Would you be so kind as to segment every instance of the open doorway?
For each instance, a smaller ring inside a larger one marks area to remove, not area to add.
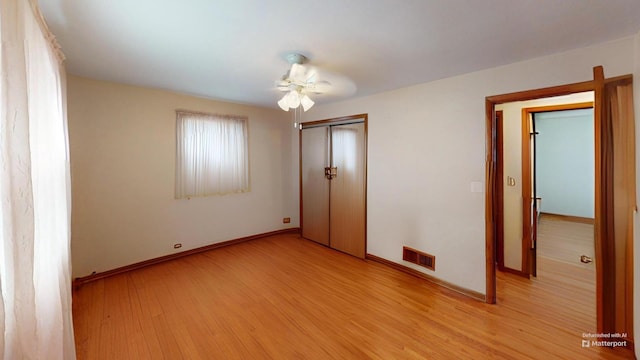
[[[497,235],[498,239],[496,252],[498,270],[513,273],[528,278],[530,274],[535,276],[536,232],[537,219],[543,206],[548,205],[550,211],[562,215],[584,215],[593,219],[594,176],[593,171],[594,164],[593,149],[594,145],[593,122],[581,124],[578,135],[559,133],[553,138],[548,137],[551,133],[544,131],[548,145],[541,149],[553,152],[567,147],[567,142],[574,141],[569,147],[574,156],[582,154],[580,163],[586,162],[591,165],[589,174],[583,172],[579,175],[581,184],[580,193],[571,197],[560,197],[568,192],[556,190],[561,187],[575,189],[576,185],[569,185],[571,179],[565,179],[555,187],[543,186],[542,191],[553,197],[543,204],[543,199],[537,195],[536,176],[535,145],[536,141],[535,118],[548,117],[556,112],[567,114],[565,111],[576,109],[591,109],[593,105],[593,92],[583,92],[570,95],[504,103],[496,105],[498,148],[497,191],[499,211],[496,220]],[[589,214],[571,211],[572,207],[584,208],[586,204],[591,203]],[[566,132],[567,126],[550,126],[551,132]],[[541,123],[566,125],[569,121],[557,122],[540,119]],[[548,180],[549,175],[548,170],[543,185],[566,176],[562,175]],[[584,135],[590,137],[587,141],[591,148],[584,149]],[[560,164],[554,164],[564,172],[568,171]],[[582,200],[577,204],[573,204],[579,196]],[[575,169],[569,169],[570,173],[575,173]],[[557,203],[564,203],[559,208]],[[550,150],[549,146],[556,146]],[[574,148],[580,145],[581,149]]]
[[[590,91],[594,91],[595,175],[595,202],[594,223],[595,241],[597,333],[621,336],[625,341],[626,346],[633,348],[633,328],[629,319],[633,318],[633,292],[626,289],[632,289],[633,261],[630,250],[633,246],[632,217],[636,208],[635,185],[635,150],[632,83],[631,74],[605,80],[603,67],[594,67],[594,80],[554,87],[486,97],[487,150],[486,177],[487,188],[486,199],[486,303],[496,303],[497,227],[500,218],[496,187],[497,161],[497,144],[496,105],[512,102],[546,98]]]
[[[523,225],[523,239],[528,240],[528,254],[524,254],[523,268],[532,276],[537,276],[540,263],[551,264],[561,263],[570,277],[583,280],[586,276],[577,276],[580,272],[590,274],[588,283],[594,288],[590,297],[595,298],[595,268],[593,262],[595,255],[594,230],[595,158],[594,151],[595,143],[593,119],[593,101],[552,106],[526,108],[523,112],[523,121],[528,125],[528,143],[523,144],[524,159],[523,174],[531,179],[523,188],[523,199],[531,199],[530,203],[523,209],[524,219],[531,219]],[[559,272],[556,277],[566,277],[564,272]],[[592,314],[595,321],[595,306]]]
[[[497,220],[498,245],[496,253],[498,271],[524,277],[539,292],[557,288],[557,294],[571,294],[572,299],[549,304],[567,321],[581,331],[596,332],[596,293],[594,230],[595,159],[594,154],[593,92],[583,92],[562,96],[503,103],[495,106],[497,120],[498,166],[497,192],[500,209]],[[589,264],[580,262],[582,255],[592,260]],[[499,276],[498,281],[504,280],[504,276]]]

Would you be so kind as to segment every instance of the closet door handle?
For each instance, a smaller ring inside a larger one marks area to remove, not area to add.
[[[334,179],[333,178],[337,177],[337,167],[325,167],[325,177],[330,180]]]

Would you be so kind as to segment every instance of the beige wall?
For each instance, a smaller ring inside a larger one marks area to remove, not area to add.
[[[504,182],[504,267],[522,271],[522,239],[523,231],[522,208],[522,108],[586,102],[593,102],[593,92],[566,96],[501,104],[496,106],[496,110],[503,110]],[[507,176],[515,178],[515,186],[507,186]]]
[[[368,218],[367,222],[368,252],[386,259],[409,266],[414,265],[402,262],[402,246],[406,245],[436,255],[436,272],[415,266],[418,270],[465,288],[485,293],[485,194],[470,191],[474,182],[485,182],[485,97],[493,95],[583,81],[592,79],[592,67],[602,64],[608,77],[632,73],[634,61],[634,37],[629,37],[615,41],[545,57],[486,70],[347,101],[313,107],[306,116],[311,119],[320,119],[360,113],[369,113],[368,144]],[[430,65],[425,58],[425,67]]]
[[[298,225],[297,190],[291,190],[297,183],[292,166],[298,159],[292,157],[290,138],[292,131],[288,114],[278,110],[222,102],[187,96],[164,91],[104,82],[68,76],[68,111],[71,160],[73,208],[72,213],[72,243],[73,277],[85,276],[94,271],[100,272],[140,261],[223,241]],[[250,177],[251,189],[249,193],[182,200],[174,200],[175,109],[249,116]],[[282,224],[282,217],[292,217],[292,224]],[[182,243],[182,249],[174,250],[173,243]]]

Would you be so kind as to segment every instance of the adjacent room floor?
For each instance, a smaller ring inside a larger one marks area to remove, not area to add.
[[[566,307],[565,314],[573,314],[572,323],[592,333],[596,333],[596,284],[595,261],[590,263],[583,263],[579,260],[581,255],[586,255],[594,259],[594,224],[568,220],[564,217],[560,217],[548,214],[544,214],[539,218],[537,250],[538,271],[537,278],[532,278],[532,281],[541,281],[550,289],[558,288],[561,294],[566,294],[567,298],[558,304]]]

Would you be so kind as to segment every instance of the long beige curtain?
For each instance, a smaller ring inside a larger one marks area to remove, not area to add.
[[[606,206],[608,217],[605,221],[608,237],[608,248],[605,252],[610,260],[613,267],[609,273],[607,288],[611,306],[615,309],[615,313],[608,325],[608,331],[628,334],[628,338],[632,340],[633,322],[632,310],[633,272],[633,218],[636,207],[635,140],[635,132],[632,85],[630,78],[606,84],[605,89],[606,112],[603,121],[603,162],[605,174],[605,186],[603,206]]]
[[[0,355],[5,359],[74,359],[75,355],[71,315],[70,231],[70,207],[69,164],[64,88],[64,72],[61,55],[39,12],[36,0],[0,1],[0,244],[0,334]]]

